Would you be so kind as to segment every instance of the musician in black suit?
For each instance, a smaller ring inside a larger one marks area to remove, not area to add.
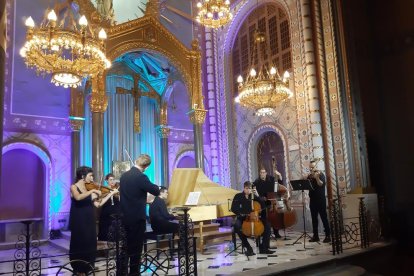
[[[310,205],[311,216],[312,220],[313,232],[313,237],[308,241],[313,242],[319,242],[318,219],[318,213],[321,218],[324,227],[325,235],[324,243],[328,243],[331,241],[330,236],[330,230],[329,223],[327,215],[327,208],[325,194],[326,180],[325,176],[321,171],[317,170],[315,161],[310,161],[310,173],[307,177],[311,182],[313,189],[309,191]]]
[[[151,224],[152,229],[157,233],[163,234],[172,233],[178,233],[179,224],[172,221],[176,219],[175,216],[169,213],[165,202],[168,197],[168,191],[166,187],[160,187],[160,195],[156,197],[151,204],[149,209],[149,213]]]
[[[275,172],[275,177],[271,175],[268,175],[266,169],[262,167],[259,172],[259,176],[253,183],[253,185],[257,187],[256,188],[261,198],[266,201],[266,204],[269,209],[270,205],[270,201],[267,201],[267,194],[270,192],[278,192],[278,186],[275,184],[277,183],[282,185],[283,183],[282,178],[283,180],[281,173],[279,172],[275,169],[274,174]],[[279,233],[279,229],[275,228],[273,228],[275,239],[280,238],[282,237]],[[265,216],[266,212],[264,211],[262,215]]]
[[[247,249],[246,250],[245,255],[250,256],[255,255],[252,248],[247,240],[247,238],[242,232],[242,225],[244,221],[247,217],[252,211],[252,206],[251,195],[253,192],[253,200],[259,202],[261,206],[261,208],[265,208],[265,203],[259,196],[256,189],[252,189],[252,185],[250,181],[246,181],[244,184],[244,188],[243,192],[236,194],[233,199],[231,207],[231,211],[236,214],[236,218],[234,224],[234,230],[238,235],[242,242],[243,247]],[[259,245],[259,254],[271,254],[275,252],[269,249],[270,245],[270,226],[266,219],[260,218],[264,226],[264,230],[261,241]]]
[[[147,192],[157,197],[159,194],[159,187],[151,182],[143,172],[151,163],[151,157],[145,154],[141,154],[135,161],[135,166],[121,176],[120,181],[121,192],[120,196],[121,200],[121,211],[123,215],[123,222],[125,227],[127,239],[128,254],[130,265],[130,270],[129,275],[140,275],[140,262],[143,244],[144,235],[146,228],[146,212]]]

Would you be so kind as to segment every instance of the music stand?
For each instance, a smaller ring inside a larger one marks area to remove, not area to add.
[[[304,246],[304,250],[309,249],[314,249],[312,248],[306,248],[306,238],[313,238],[307,233],[306,228],[306,223],[305,216],[306,212],[304,198],[304,191],[307,190],[313,190],[313,188],[310,180],[306,179],[304,180],[292,180],[290,183],[294,191],[301,191],[302,193],[302,208],[303,228],[303,232],[301,236],[294,242],[293,241],[292,245],[296,244],[302,237],[304,240],[303,244]]]

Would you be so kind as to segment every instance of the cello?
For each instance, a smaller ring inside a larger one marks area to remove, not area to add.
[[[259,237],[263,234],[264,230],[264,226],[262,222],[259,217],[259,215],[262,209],[260,203],[256,201],[254,201],[254,195],[253,190],[250,195],[251,195],[251,206],[252,210],[245,220],[243,221],[242,228],[242,232],[245,236],[258,238]]]

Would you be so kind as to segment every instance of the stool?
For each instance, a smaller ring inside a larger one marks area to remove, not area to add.
[[[156,248],[160,248],[160,244],[161,240],[165,239],[169,241],[168,242],[170,257],[174,256],[173,255],[174,243],[173,235],[172,233],[160,234],[162,233],[157,233],[153,231],[154,232],[146,232],[144,236],[144,250],[146,253],[147,249],[147,241],[148,239],[155,240],[156,242]],[[157,259],[159,259],[159,253],[157,253]]]

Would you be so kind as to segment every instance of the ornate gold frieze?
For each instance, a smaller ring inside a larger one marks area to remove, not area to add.
[[[189,115],[190,121],[194,124],[202,124],[204,123],[207,111],[207,110],[202,109],[198,109],[197,107],[191,110],[187,113]]]
[[[169,126],[164,125],[160,125],[156,127],[157,134],[158,134],[160,138],[168,138],[169,135],[171,131],[171,128],[167,127]]]

